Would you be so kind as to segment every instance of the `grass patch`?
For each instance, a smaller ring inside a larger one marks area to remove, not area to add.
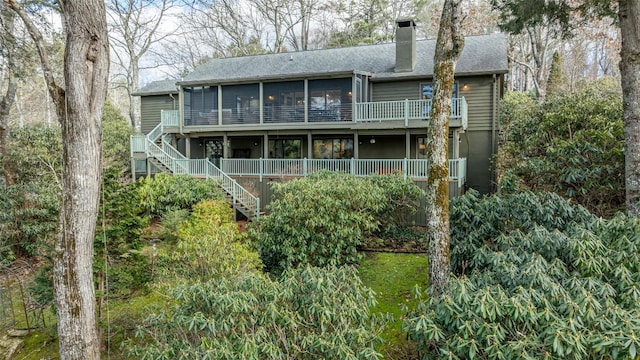
[[[388,313],[393,315],[394,321],[388,324],[382,336],[386,342],[380,350],[387,359],[396,359],[415,358],[416,354],[412,352],[412,345],[406,340],[406,335],[401,329],[403,313],[402,306],[414,307],[417,302],[412,297],[413,289],[417,285],[425,289],[428,285],[428,259],[426,254],[383,253],[367,253],[364,259],[360,262],[359,273],[364,284],[375,291],[378,304],[371,310],[375,313]]]

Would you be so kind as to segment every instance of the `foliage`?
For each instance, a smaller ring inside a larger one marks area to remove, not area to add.
[[[567,88],[566,83],[566,78],[563,73],[562,66],[563,66],[562,59],[558,51],[554,51],[550,68],[547,80],[546,97],[557,96],[565,93]]]
[[[507,94],[502,106],[504,110],[501,119],[504,124],[504,143],[500,149],[499,165],[503,173],[510,172],[520,177],[525,188],[556,192],[565,197],[571,198],[598,215],[609,216],[622,207],[624,203],[624,141],[621,98],[619,87],[608,78],[588,85],[578,93],[568,93],[549,98],[544,104],[536,105],[521,94]]]
[[[364,180],[371,182],[382,191],[385,198],[384,207],[376,213],[376,218],[382,227],[388,227],[407,225],[412,224],[415,220],[415,215],[420,205],[420,201],[425,197],[424,191],[417,186],[410,178],[404,178],[400,175],[378,175],[369,177]]]
[[[179,225],[185,221],[189,217],[190,211],[187,209],[170,210],[164,214],[161,220],[162,227],[157,236],[162,240],[172,242],[177,240],[177,234]]]
[[[368,309],[375,304],[373,292],[361,284],[355,269],[349,267],[339,268],[304,268],[286,270],[278,282],[256,273],[250,273],[235,279],[222,278],[202,284],[179,287],[173,291],[173,307],[150,315],[138,332],[138,340],[129,342],[132,356],[143,359],[330,359],[376,359],[381,357],[373,348],[379,342],[380,320],[370,314]]]
[[[492,7],[500,12],[499,28],[511,34],[520,34],[535,26],[551,26],[565,38],[571,36],[579,22],[585,19],[606,17],[615,18],[616,10],[615,1],[605,0],[584,0],[573,2],[558,0],[533,1],[529,0],[491,0]]]
[[[233,211],[227,202],[223,200],[201,202],[193,206],[193,211],[189,218],[178,227],[178,240],[176,246],[167,253],[162,255],[160,260],[166,263],[166,274],[188,282],[202,282],[223,277],[230,278],[259,270],[262,266],[258,254],[245,244],[245,238],[240,234],[237,223],[233,221]]]
[[[205,200],[214,200],[223,199],[222,192],[214,181],[205,181],[186,175],[172,175],[164,173],[160,173],[152,177],[142,179],[140,191],[141,195],[141,204],[143,208],[149,215],[156,216],[161,216],[170,211],[181,209],[188,209],[198,202]]]
[[[33,279],[33,283],[28,288],[28,292],[38,305],[44,306],[53,304],[54,300],[54,294],[52,274],[53,267],[49,264],[48,264],[39,268]]]
[[[124,173],[129,166],[130,156],[130,135],[134,134],[134,129],[130,126],[128,121],[114,105],[107,101],[103,109],[102,122],[103,131],[102,156],[102,163],[103,169],[117,168]]]
[[[369,249],[379,248],[392,249],[400,249],[412,251],[426,251],[428,247],[427,235],[425,231],[416,227],[396,226],[384,226],[376,235],[378,236],[373,236],[364,240],[364,246]]]
[[[640,220],[619,215],[609,220],[598,219],[554,195],[526,193],[482,198],[472,193],[453,206],[452,219],[452,259],[459,277],[451,280],[449,290],[438,300],[424,300],[409,316],[404,325],[410,336],[424,352],[425,358],[436,357],[456,358],[609,359],[637,358],[640,347],[640,313],[636,305],[640,297],[640,254]],[[464,230],[454,226],[454,220],[457,225],[469,224]]]
[[[1,160],[6,170],[7,186],[0,194],[0,206],[3,210],[0,214],[0,258],[8,259],[17,256],[33,256],[48,253],[57,228],[57,220],[59,205],[59,178],[61,171],[61,161],[60,156],[62,145],[60,133],[58,129],[41,126],[28,126],[12,130],[7,147],[7,152]]]
[[[385,194],[371,182],[347,174],[320,172],[308,177],[287,182],[273,184],[274,197],[267,208],[268,215],[261,217],[255,226],[250,227],[249,234],[258,246],[261,257],[268,271],[277,275],[288,268],[309,264],[313,266],[333,266],[355,263],[358,258],[357,249],[363,238],[376,229],[379,224],[375,215],[385,209]]]

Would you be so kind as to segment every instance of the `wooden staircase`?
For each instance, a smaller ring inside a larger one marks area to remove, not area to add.
[[[148,160],[161,171],[176,174],[185,174],[204,179],[209,180],[219,181],[220,186],[225,193],[226,198],[232,207],[250,220],[255,220],[261,215],[260,206],[260,199],[252,194],[207,159],[188,159],[164,139],[163,126],[161,122],[157,127],[152,130],[145,138],[145,151]]]

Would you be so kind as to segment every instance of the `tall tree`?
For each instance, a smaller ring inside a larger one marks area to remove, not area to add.
[[[17,44],[14,36],[15,22],[15,14],[11,11],[0,8],[0,45],[2,45],[2,50],[0,50],[0,55],[3,60],[0,64],[0,89],[4,88],[4,92],[0,96],[0,157],[5,155],[9,132],[9,117],[11,108],[15,100],[17,91],[16,60]],[[1,176],[8,178],[5,174],[6,169],[3,162],[3,170]]]
[[[42,34],[22,5],[15,0],[4,0],[5,5],[15,11],[22,20],[37,47],[48,90],[56,107],[56,113],[62,129],[63,151],[62,195],[59,222],[59,234],[55,244],[53,273],[57,314],[60,355],[61,359],[100,359],[100,342],[97,336],[95,308],[95,295],[92,269],[94,236],[98,210],[101,170],[101,117],[108,87],[109,49],[105,5],[103,0],[59,0],[66,37],[64,61],[64,87],[55,81]]]
[[[507,21],[501,26],[510,33],[517,34],[548,19],[553,19],[565,37],[570,36],[572,32],[581,26],[580,22],[574,21],[589,18],[611,18],[617,14],[619,22],[622,44],[619,64],[623,94],[623,100],[625,131],[625,179],[626,205],[628,213],[640,218],[640,35],[640,0],[620,0],[616,1],[602,0],[578,0],[570,2],[558,0],[494,0],[496,3],[509,6],[498,6]],[[580,16],[571,16],[576,14]]]
[[[115,63],[118,67],[117,76],[124,78],[125,89],[129,98],[129,112],[131,125],[139,131],[141,126],[140,117],[140,97],[131,95],[139,88],[141,66],[141,60],[149,51],[153,45],[162,41],[172,34],[159,32],[161,24],[167,19],[167,13],[173,6],[173,0],[111,0],[107,3],[110,22],[109,27]]]
[[[619,0],[619,6],[618,13],[622,38],[621,58],[620,63],[621,81],[623,93],[623,102],[625,129],[625,177],[626,201],[627,211],[636,217],[640,217],[640,0]]]
[[[445,0],[443,7],[434,58],[434,92],[429,126],[427,130],[427,155],[429,166],[427,186],[427,216],[429,247],[429,279],[433,296],[439,296],[446,288],[450,272],[450,263],[449,188],[448,140],[455,67],[464,46],[464,38],[461,32],[460,0]]]

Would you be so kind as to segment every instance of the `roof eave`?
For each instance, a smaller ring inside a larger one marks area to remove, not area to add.
[[[371,82],[388,82],[402,80],[419,79],[428,78],[432,78],[434,74],[432,73],[428,74],[424,73],[418,74],[413,73],[405,75],[386,76],[378,74],[374,74],[370,79]],[[502,75],[508,73],[509,70],[501,69],[499,70],[478,71],[462,72],[456,72],[454,77],[469,76],[481,76],[498,74]]]
[[[304,73],[292,75],[266,75],[254,77],[237,78],[221,80],[215,79],[194,80],[188,81],[178,81],[176,84],[180,86],[190,86],[218,84],[223,85],[243,83],[254,83],[258,81],[293,80],[302,80],[310,78],[333,78],[341,76],[351,76],[358,70],[340,70],[342,71],[311,73]]]

